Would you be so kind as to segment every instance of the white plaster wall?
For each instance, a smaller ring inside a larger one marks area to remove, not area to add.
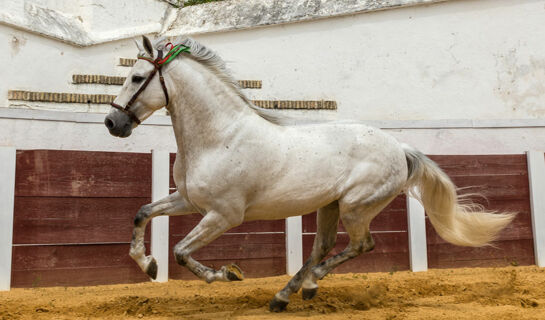
[[[195,37],[220,52],[238,78],[263,79],[263,90],[247,92],[253,97],[264,99],[332,99],[338,102],[338,118],[394,120],[425,119],[489,119],[538,118],[545,115],[545,47],[543,40],[545,14],[545,0],[457,0],[430,5],[404,8],[246,30],[200,35]],[[128,69],[116,66],[118,57],[134,57],[135,51],[131,39],[81,48],[8,27],[0,25],[0,42],[6,50],[0,50],[0,61],[9,61],[4,66],[0,80],[0,106],[6,106],[7,89],[66,92],[115,93],[120,89],[116,86],[100,86],[70,85],[72,73],[86,73],[124,75]],[[92,105],[83,110],[95,111]],[[83,107],[69,106],[79,111]]]
[[[325,116],[343,119],[398,121],[421,119],[537,119],[545,117],[545,46],[543,41],[545,14],[545,0],[457,0],[426,6],[413,7],[245,30],[199,35],[195,37],[219,52],[239,79],[263,79],[263,90],[246,90],[253,99],[332,99],[338,102],[338,112]],[[117,93],[119,86],[71,85],[71,74],[78,73],[124,75],[129,69],[116,66],[120,57],[135,57],[136,51],[131,39],[122,40],[81,48],[0,24],[0,61],[6,61],[0,71],[0,107],[46,108],[96,112],[108,110],[106,106],[35,104],[7,101],[7,89],[64,92],[99,93]],[[20,148],[87,149],[96,150],[143,151],[160,144],[171,150],[175,149],[170,129],[164,126],[142,126],[128,139],[117,139],[109,136],[101,124],[88,124],[49,121],[0,119],[0,144],[14,145]],[[545,149],[544,127],[501,129],[394,129],[389,131],[401,140],[410,143],[428,153],[443,154],[470,153],[520,153],[529,149]],[[310,111],[296,113],[311,116],[317,113]]]
[[[125,75],[130,69],[118,66],[119,57],[135,57],[136,53],[134,44],[132,40],[127,40],[111,42],[84,48],[74,46],[55,40],[6,26],[0,24],[0,61],[7,61],[0,70],[0,107],[8,107],[10,103],[7,99],[7,92],[10,89],[54,92],[99,93],[115,94],[120,90],[120,86],[92,85],[72,85],[72,74],[92,74]],[[108,110],[98,105],[49,105],[45,103],[39,103],[47,109],[64,109],[78,111],[85,111]],[[16,101],[12,101],[11,106],[32,106],[36,105]]]
[[[545,11],[545,0],[459,0],[424,6],[410,7],[300,23],[273,26],[248,30],[199,35],[198,39],[216,48],[237,73],[264,80],[263,94],[270,98],[307,99],[332,99],[339,102],[339,118],[372,119],[442,119],[537,118],[545,116]]]
[[[148,33],[158,32],[169,26],[177,11],[165,1],[157,0],[118,0],[114,1],[104,0],[3,0],[0,9],[0,24],[9,25],[79,46],[88,46],[115,40],[124,39],[137,35]],[[168,16],[172,18],[163,19]]]
[[[48,121],[24,119],[0,119],[0,146],[15,146],[19,149],[91,150],[96,151],[148,152],[152,149],[166,150],[170,152],[176,152],[175,139],[171,127],[166,125],[149,125],[145,124],[135,129],[130,137],[123,139],[111,136],[103,124],[95,122],[89,123],[58,121]],[[545,150],[543,140],[535,137],[545,137],[545,128],[470,128],[428,129],[388,129],[384,130],[401,141],[409,144],[428,154],[519,154],[529,150]]]

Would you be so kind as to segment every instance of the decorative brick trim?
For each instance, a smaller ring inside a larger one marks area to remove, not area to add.
[[[118,85],[122,85],[127,77],[114,76],[98,75],[91,75],[75,74],[71,76],[74,84],[95,84]]]
[[[91,94],[69,93],[36,92],[17,90],[8,90],[8,100],[16,100],[42,102],[67,103],[79,103],[102,104],[108,104],[114,101],[116,95],[102,94]],[[322,110],[337,110],[337,105],[335,101],[317,100],[318,101],[306,100],[251,100],[256,106],[267,109],[299,109]]]
[[[36,101],[43,102],[68,103],[80,103],[103,104],[108,104],[114,101],[116,95],[100,94],[90,94],[68,93],[37,92],[14,90],[8,90],[8,100]]]
[[[72,84],[93,84],[116,85],[123,85],[126,77],[115,76],[99,75],[91,75],[76,74],[72,75]],[[238,80],[240,87],[246,89],[262,89],[262,80]]]
[[[127,58],[119,58],[119,66],[131,67],[136,63],[137,59]]]
[[[336,101],[316,100],[318,101],[306,100],[295,100],[297,101],[289,100],[253,100],[254,105],[266,109],[298,109],[335,110],[337,109]]]
[[[260,80],[238,80],[239,86],[244,89],[261,89],[262,87],[262,81]]]

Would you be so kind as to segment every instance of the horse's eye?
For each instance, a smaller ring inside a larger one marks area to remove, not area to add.
[[[138,83],[142,82],[145,78],[141,76],[134,75],[132,78],[132,82],[134,83]]]

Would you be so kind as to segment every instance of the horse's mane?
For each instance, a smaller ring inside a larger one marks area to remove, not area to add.
[[[188,56],[199,62],[208,68],[243,100],[246,105],[263,118],[273,123],[280,125],[292,125],[297,122],[316,122],[306,120],[296,119],[271,110],[260,108],[254,105],[251,101],[242,91],[238,82],[234,79],[222,58],[217,53],[195,40],[191,38],[180,36],[173,43],[176,45],[181,44],[190,48],[190,54]],[[163,50],[167,42],[165,38],[163,37],[153,40],[153,46],[159,50]]]

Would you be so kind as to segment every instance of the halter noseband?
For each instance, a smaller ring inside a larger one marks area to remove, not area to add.
[[[168,42],[167,46],[170,44],[172,48],[167,54],[167,55],[163,60],[163,51],[158,49],[158,55],[155,60],[142,56],[137,56],[138,59],[147,61],[154,65],[154,68],[140,88],[136,91],[128,102],[125,107],[123,107],[113,102],[110,105],[128,115],[132,120],[138,124],[142,123],[130,108],[140,94],[144,91],[151,81],[156,73],[159,72],[159,78],[165,97],[166,102],[165,106],[168,106],[169,102],[169,97],[168,92],[162,72],[162,66],[172,61],[179,53],[184,52],[190,53],[189,47],[180,44],[175,46]]]

